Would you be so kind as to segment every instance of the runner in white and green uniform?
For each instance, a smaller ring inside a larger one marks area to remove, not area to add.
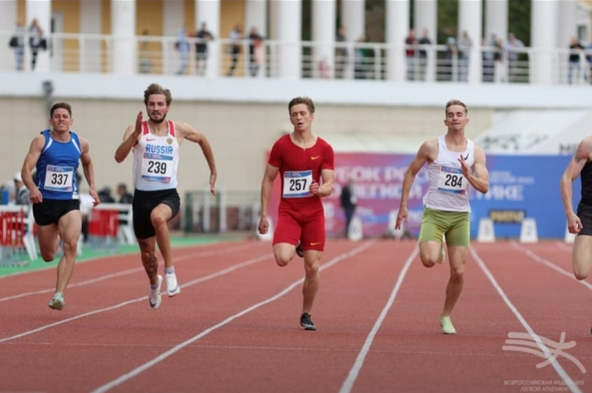
[[[406,172],[402,188],[402,195],[397,219],[396,228],[400,228],[403,221],[407,221],[408,217],[407,203],[410,189],[417,174],[426,162],[428,166],[429,189],[424,197],[424,213],[419,238],[420,258],[425,267],[432,267],[445,259],[444,252],[443,237],[445,237],[448,248],[451,275],[447,286],[445,303],[440,319],[441,330],[446,334],[455,334],[456,330],[451,322],[450,315],[460,295],[464,282],[464,267],[469,254],[470,236],[469,215],[471,211],[468,192],[470,185],[482,194],[489,190],[489,175],[485,165],[486,159],[484,152],[465,136],[464,127],[469,123],[468,110],[465,104],[457,100],[451,100],[446,105],[446,117],[444,122],[448,129],[445,135],[424,142]]]

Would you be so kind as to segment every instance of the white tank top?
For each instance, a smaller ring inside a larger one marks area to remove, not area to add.
[[[462,173],[461,165],[457,158],[462,154],[468,165],[472,169],[475,161],[474,154],[474,144],[471,140],[467,139],[467,148],[463,153],[451,151],[447,148],[444,136],[438,136],[438,143],[439,150],[436,160],[428,165],[429,188],[423,199],[424,206],[433,209],[437,210],[461,212],[471,212],[468,193],[469,183]]]
[[[179,145],[176,138],[175,126],[173,121],[167,121],[168,129],[167,135],[163,136],[157,136],[152,134],[149,129],[147,121],[142,122],[142,134],[138,144],[133,147],[134,160],[133,163],[133,173],[135,188],[144,191],[153,191],[171,189],[177,188],[177,172],[179,157]]]

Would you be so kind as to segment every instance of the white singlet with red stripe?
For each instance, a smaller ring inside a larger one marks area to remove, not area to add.
[[[177,188],[177,172],[179,157],[179,145],[176,138],[176,133],[175,126],[173,121],[167,121],[168,129],[167,135],[163,136],[156,136],[150,132],[147,121],[142,122],[142,134],[138,143],[133,148],[134,161],[133,162],[133,173],[135,188],[139,190],[150,191],[173,189]]]
[[[467,138],[467,146],[465,152],[455,152],[448,149],[445,140],[445,136],[438,136],[438,143],[439,150],[437,159],[428,165],[429,188],[423,199],[424,206],[436,210],[462,212],[471,212],[469,200],[469,182],[464,176],[461,169],[461,165],[458,160],[461,154],[472,170],[475,161],[474,152],[474,143]]]

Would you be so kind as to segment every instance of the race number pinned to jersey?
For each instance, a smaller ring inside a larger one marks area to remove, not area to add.
[[[74,167],[66,167],[50,165],[47,165],[46,170],[44,185],[44,189],[47,190],[61,192],[73,192],[73,183]]]
[[[466,191],[467,185],[467,181],[464,176],[461,169],[452,167],[442,166],[440,172],[438,182],[438,190],[442,191],[449,192],[464,194]]]
[[[173,170],[173,156],[151,153],[144,153],[141,168],[141,177],[146,180],[167,183],[171,181]]]
[[[313,194],[308,190],[313,181],[312,176],[312,169],[307,171],[288,171],[284,173],[283,190],[283,198],[296,198],[309,197]]]

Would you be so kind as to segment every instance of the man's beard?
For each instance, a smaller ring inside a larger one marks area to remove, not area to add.
[[[159,124],[165,121],[166,117],[166,112],[161,119],[154,119],[149,113],[149,119],[154,123]]]

